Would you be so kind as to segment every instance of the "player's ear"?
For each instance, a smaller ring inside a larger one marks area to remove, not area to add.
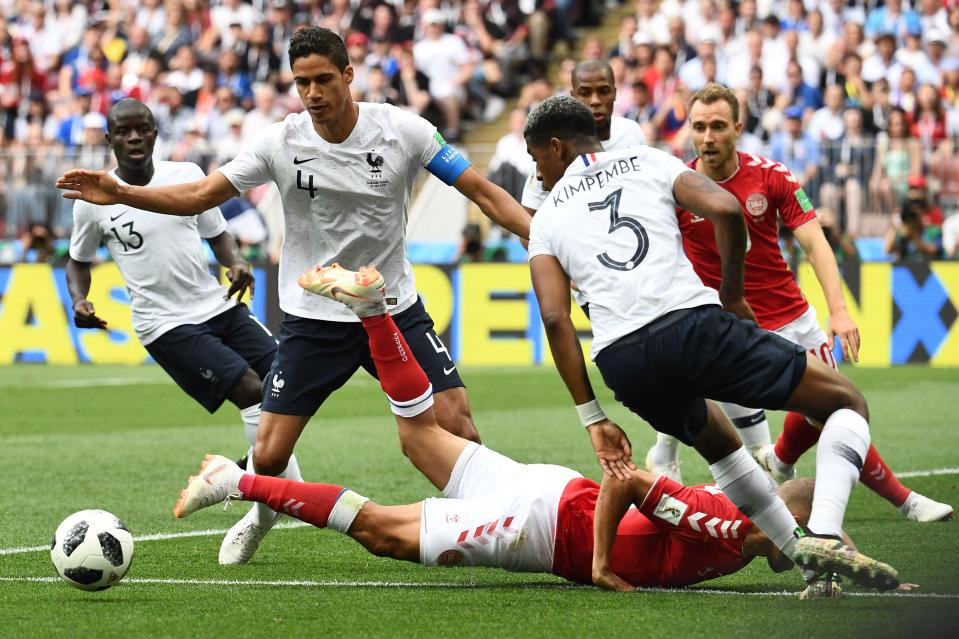
[[[343,76],[347,85],[351,84],[354,78],[354,71],[352,65],[347,65],[343,71]]]
[[[737,121],[734,126],[736,134],[737,137],[741,136],[743,128],[743,124],[742,121]]]

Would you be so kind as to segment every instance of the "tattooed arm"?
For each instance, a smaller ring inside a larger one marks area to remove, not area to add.
[[[678,205],[695,214],[711,220],[715,230],[715,239],[722,265],[722,275],[719,293],[724,308],[741,318],[755,321],[755,317],[744,296],[744,261],[747,243],[747,230],[741,207],[736,198],[709,178],[695,171],[690,170],[680,174],[673,183],[673,196]]]

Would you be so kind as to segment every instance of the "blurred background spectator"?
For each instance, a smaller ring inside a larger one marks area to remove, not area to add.
[[[618,87],[614,113],[640,122],[650,142],[688,160],[692,155],[686,124],[688,95],[711,80],[735,87],[743,112],[742,149],[780,161],[794,173],[816,205],[827,211],[836,246],[852,257],[848,241],[871,237],[902,257],[941,255],[924,249],[940,229],[950,258],[956,254],[959,198],[959,3],[947,0],[369,0],[0,0],[0,235],[17,244],[41,224],[55,245],[70,235],[70,206],[52,190],[52,179],[70,166],[106,167],[112,162],[104,137],[103,117],[114,102],[127,96],[142,100],[155,112],[160,133],[156,159],[187,159],[210,171],[233,158],[250,136],[301,107],[294,89],[286,48],[294,30],[310,24],[334,29],[344,38],[357,76],[352,88],[357,100],[393,104],[425,116],[451,140],[462,138],[479,167],[516,195],[530,163],[520,134],[525,113],[551,94],[569,92],[569,72],[578,59],[609,59]],[[249,255],[276,255],[283,215],[268,189],[261,189],[234,207]],[[616,18],[605,30],[594,30],[606,12]]]

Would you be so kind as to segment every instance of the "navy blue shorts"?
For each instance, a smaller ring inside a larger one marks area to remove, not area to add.
[[[182,389],[212,414],[218,409],[248,368],[252,368],[262,379],[269,371],[277,349],[277,342],[267,329],[255,318],[246,305],[240,304],[200,324],[181,325],[167,332],[145,347],[153,358]]]
[[[688,445],[705,428],[707,412],[705,398],[754,408],[777,409],[782,407],[798,385],[806,369],[806,352],[802,347],[722,310],[719,306],[710,305],[675,311],[624,337],[599,352],[596,361],[606,384],[615,393],[616,399],[645,420],[658,431],[676,437]]]
[[[369,351],[367,333],[360,322],[340,322],[309,319],[287,314],[280,327],[279,346],[272,369],[264,379],[262,410],[285,415],[312,416],[332,393],[344,385],[361,366],[375,378],[377,373]],[[464,386],[449,352],[434,330],[435,325],[418,298],[413,306],[393,317],[418,362],[425,372],[436,392]]]

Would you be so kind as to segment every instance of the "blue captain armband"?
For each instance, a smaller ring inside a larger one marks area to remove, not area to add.
[[[471,165],[470,161],[465,157],[461,153],[458,149],[443,141],[443,145],[438,152],[426,166],[427,170],[448,185],[452,186],[461,174],[467,170]],[[438,141],[443,140],[437,134]]]

